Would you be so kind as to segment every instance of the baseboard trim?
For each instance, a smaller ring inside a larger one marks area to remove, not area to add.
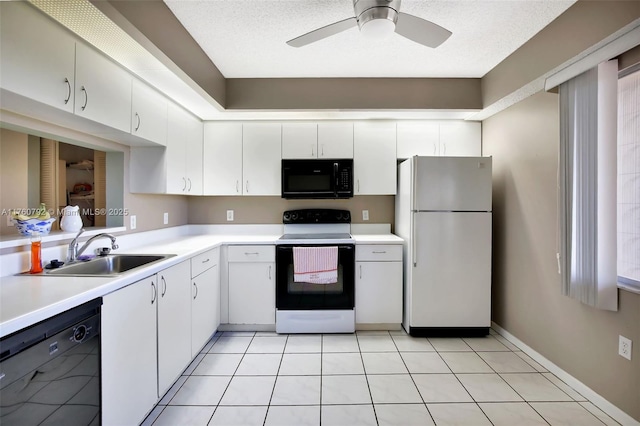
[[[537,362],[585,397],[598,408],[618,422],[625,426],[638,426],[640,423],[633,418],[574,377],[569,374],[539,353],[497,324],[492,321],[492,328],[498,333]]]

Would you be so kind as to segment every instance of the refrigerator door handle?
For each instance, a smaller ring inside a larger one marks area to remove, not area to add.
[[[411,210],[417,210],[418,205],[416,197],[417,197],[416,188],[418,161],[417,156],[413,158],[411,182],[411,198],[410,202],[411,206]]]
[[[412,256],[412,262],[414,267],[418,266],[417,265],[417,253],[416,255],[417,247],[417,234],[415,231],[415,217],[416,213],[412,213],[411,216],[411,236],[412,250],[411,248]]]

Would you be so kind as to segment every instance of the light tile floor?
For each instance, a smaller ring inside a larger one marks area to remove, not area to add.
[[[412,338],[403,331],[362,332],[346,335],[282,335],[260,332],[231,332],[217,333],[149,415],[142,425],[284,425],[289,426],[318,425],[328,426],[385,425],[506,425],[614,425],[618,424],[581,395],[492,330],[492,335],[480,338]]]

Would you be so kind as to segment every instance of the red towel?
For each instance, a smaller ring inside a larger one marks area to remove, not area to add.
[[[307,282],[317,284],[328,284],[337,282],[338,248],[336,245],[331,247],[293,247],[294,267],[294,282]]]

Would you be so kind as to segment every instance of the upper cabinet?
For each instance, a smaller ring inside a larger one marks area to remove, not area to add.
[[[236,122],[205,122],[204,127],[203,158],[204,167],[203,172],[203,195],[242,195],[243,182],[242,169],[242,136],[243,124]]]
[[[102,54],[81,43],[76,43],[76,65],[75,104],[74,111],[77,115],[122,131],[130,134],[131,128],[131,94],[132,78],[129,73]]]
[[[7,90],[56,108],[72,113],[74,107],[75,39],[68,31],[26,2],[1,2],[0,7],[0,50],[2,57],[0,64],[0,87]]]
[[[310,123],[287,122],[282,124],[282,159],[330,159],[353,158],[353,123],[349,122],[332,122]]]
[[[281,148],[282,132],[280,123],[248,123],[243,125],[243,160],[242,164],[243,176],[243,195],[281,195]]]
[[[402,160],[416,155],[425,156],[481,156],[481,123],[455,120],[456,121],[430,121],[410,122],[400,121],[397,125],[397,157]]]
[[[396,122],[377,122],[355,122],[354,127],[354,195],[396,195],[396,176],[397,172],[396,151]]]
[[[163,146],[167,144],[167,116],[168,100],[159,93],[144,83],[136,79],[133,79],[132,90],[132,99],[131,134],[154,142]]]

